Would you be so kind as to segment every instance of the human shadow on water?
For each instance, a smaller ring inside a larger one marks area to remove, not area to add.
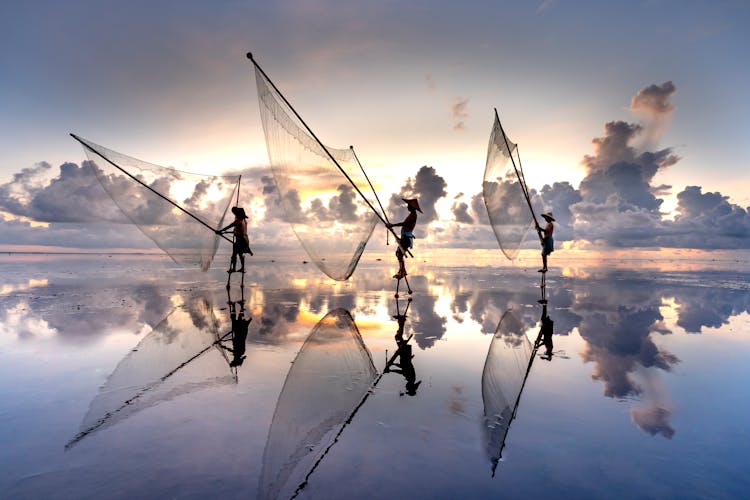
[[[397,347],[396,351],[387,361],[383,372],[401,374],[404,378],[406,382],[404,391],[399,393],[401,396],[406,395],[415,396],[422,380],[417,381],[416,371],[412,361],[414,357],[412,347],[409,343],[413,336],[413,334],[404,339],[404,331],[407,318],[408,309],[411,304],[411,298],[407,301],[405,309],[402,314],[399,308],[399,299],[396,299],[396,314],[392,316],[397,322],[397,332],[395,336]]]
[[[197,296],[188,301],[183,307],[177,307],[162,320],[117,366],[95,397],[82,421],[79,433],[66,444],[65,449],[69,449],[94,433],[113,426],[144,410],[199,390],[237,382],[237,368],[244,357],[244,341],[247,336],[247,326],[252,318],[244,318],[244,311],[232,316],[235,321],[227,333],[223,333],[222,322],[215,314],[212,302],[207,296]],[[226,352],[231,352],[235,358],[231,361]]]

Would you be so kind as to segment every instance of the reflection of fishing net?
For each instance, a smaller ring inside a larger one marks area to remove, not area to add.
[[[211,231],[224,226],[224,218],[239,185],[239,176],[212,176],[188,173],[144,162],[116,152],[77,137],[83,144],[91,166],[102,186],[125,216],[176,262],[200,265],[202,270],[208,270],[216,251],[220,237]],[[149,189],[124,173],[123,170],[153,190]],[[177,204],[196,217],[192,217],[173,204]],[[163,199],[159,194],[175,203]]]
[[[337,309],[330,312],[314,327],[292,365],[278,400],[265,449],[258,498],[288,498],[305,478],[351,413],[363,399],[375,379],[376,371],[369,352],[365,346],[350,314],[345,309]]]
[[[524,187],[514,169],[510,154],[517,151],[517,146],[508,140],[507,146],[499,120],[496,115],[488,146],[486,165],[483,184],[483,195],[491,225],[502,251],[508,259],[512,260],[516,258],[526,235],[534,223],[524,193]],[[519,173],[523,179],[523,173],[519,169]],[[516,165],[520,168],[520,162]]]
[[[482,376],[482,394],[484,409],[484,420],[487,444],[487,454],[493,465],[493,474],[497,463],[501,457],[506,438],[513,416],[515,406],[521,392],[532,354],[532,346],[524,332],[525,328],[510,310],[504,313],[499,323],[488,352]]]
[[[323,148],[308,132],[270,83],[256,67],[256,79],[260,110],[270,162],[278,193],[287,220],[312,261],[327,275],[336,280],[345,280],[353,273],[377,222],[376,217],[329,157],[326,149],[358,187],[366,186],[366,181],[356,162],[352,149]]]
[[[95,432],[108,428],[146,409],[196,391],[236,381],[225,353],[216,343],[223,328],[213,313],[211,304],[202,298],[189,303],[187,310],[175,309],[146,336],[137,345],[117,366],[92,402],[81,424],[79,434],[68,443],[68,448]]]

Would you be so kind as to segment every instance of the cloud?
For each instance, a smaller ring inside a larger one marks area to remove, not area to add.
[[[398,213],[403,213],[405,210],[405,205],[401,198],[418,198],[422,214],[418,214],[418,226],[425,226],[431,222],[439,219],[435,206],[436,202],[447,195],[446,189],[447,184],[442,176],[438,175],[433,167],[423,166],[418,171],[414,178],[409,178],[402,187],[398,195],[392,195],[389,201],[388,209],[391,214]],[[396,222],[396,217],[391,219]]]
[[[669,126],[670,119],[676,107],[669,101],[676,91],[676,88],[670,80],[659,85],[653,84],[640,90],[632,97],[631,101],[630,110],[640,117],[644,124],[645,131],[644,138],[644,147],[652,147],[663,135]]]
[[[469,213],[469,205],[464,202],[455,200],[451,207],[451,211],[453,215],[456,222],[467,224],[474,224],[475,220]]]
[[[465,124],[464,120],[469,116],[467,109],[468,109],[469,98],[455,97],[450,110],[450,117],[453,124],[453,129],[456,130],[461,131],[465,130]]]
[[[631,99],[631,104],[630,109],[635,112],[646,113],[653,115],[666,115],[671,114],[674,110],[674,106],[670,101],[671,96],[675,93],[676,89],[674,85],[670,80],[660,85],[653,84],[638,91]]]
[[[14,175],[11,181],[0,186],[0,208],[13,215],[24,217],[40,222],[96,222],[107,221],[121,223],[127,221],[102,187],[87,162],[80,167],[73,163],[64,163],[59,168],[59,174],[50,181],[47,178],[52,169],[47,163],[40,163],[35,168],[25,169]]]
[[[688,186],[678,194],[677,214],[674,221],[665,221],[663,225],[663,231],[659,238],[660,245],[671,247],[684,247],[710,249],[731,249],[750,248],[750,211],[730,202],[727,197],[717,192],[704,194],[699,186]]]

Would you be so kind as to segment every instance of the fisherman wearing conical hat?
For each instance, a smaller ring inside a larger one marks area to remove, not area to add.
[[[554,227],[553,222],[555,221],[552,212],[542,213],[541,215],[547,223],[543,230],[538,225],[537,227],[541,240],[542,250],[541,254],[543,262],[543,268],[539,270],[539,272],[546,273],[548,269],[547,264],[547,256],[554,251],[554,244],[553,235]]]
[[[235,216],[235,220],[224,228],[215,231],[216,234],[221,234],[228,231],[231,227],[233,231],[234,240],[229,273],[236,272],[244,272],[244,254],[249,253],[252,255],[249,245],[249,238],[247,232],[247,218],[244,208],[236,206],[230,209]],[[240,258],[241,268],[236,271],[236,265],[237,255]]]
[[[399,270],[392,278],[401,279],[407,276],[404,261],[404,253],[413,247],[413,241],[414,237],[413,233],[417,220],[417,211],[422,212],[417,199],[409,199],[401,198],[407,205],[410,214],[401,223],[387,224],[388,228],[401,227],[401,235],[398,242],[399,246],[396,251],[396,255],[399,263]]]

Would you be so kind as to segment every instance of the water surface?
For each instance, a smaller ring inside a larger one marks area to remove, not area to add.
[[[609,496],[738,498],[750,487],[744,467],[750,457],[750,407],[744,386],[750,374],[750,271],[731,262],[701,266],[620,262],[611,268],[578,261],[550,269],[546,285],[547,313],[554,323],[551,356],[544,345],[534,352],[514,419],[502,443],[502,458],[492,474],[498,440],[486,426],[482,384],[490,344],[508,310],[518,321],[514,331],[533,346],[541,327],[540,276],[532,265],[486,266],[422,262],[409,276],[414,293],[394,298],[394,266],[365,256],[353,278],[343,284],[326,279],[317,269],[298,260],[282,262],[254,259],[242,289],[235,275],[228,295],[223,270],[196,273],[149,256],[0,256],[0,441],[0,489],[8,498],[173,497],[285,498],[297,492],[300,498],[492,497],[562,496],[580,498]],[[250,321],[242,354],[230,335],[244,300],[243,318]]]

